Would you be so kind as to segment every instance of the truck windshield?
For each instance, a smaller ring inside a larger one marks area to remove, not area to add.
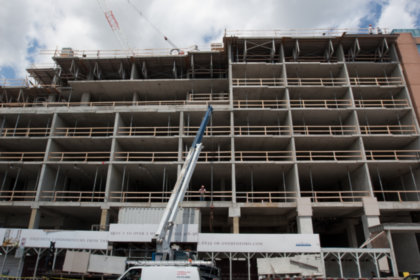
[[[120,280],[141,280],[141,274],[142,270],[140,269],[131,269],[133,270],[129,270]]]
[[[206,280],[220,279],[220,272],[218,268],[209,266],[199,266],[199,270],[200,276],[201,279]]]

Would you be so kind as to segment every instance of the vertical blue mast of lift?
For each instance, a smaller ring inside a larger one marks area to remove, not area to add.
[[[184,197],[196,165],[198,158],[203,146],[201,142],[212,113],[213,109],[211,105],[209,105],[206,113],[201,123],[200,127],[192,144],[183,166],[180,172],[170,198],[166,207],[158,228],[152,240],[156,243],[156,253],[160,255],[162,259],[160,260],[169,260],[173,259],[173,254],[170,245],[172,232],[179,207]]]

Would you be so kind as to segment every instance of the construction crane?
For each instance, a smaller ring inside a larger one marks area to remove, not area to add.
[[[163,36],[164,40],[170,44],[172,48],[170,52],[172,54],[183,54],[183,53],[165,34],[155,25],[148,19],[134,3],[129,0],[126,1],[133,7],[133,8],[144,20],[148,22],[153,29],[158,33]]]
[[[128,41],[124,34],[121,30],[118,22],[112,10],[108,9],[105,0],[97,0],[97,1],[99,5],[102,9],[104,13],[106,19],[108,23],[118,40],[120,44],[123,48],[129,50],[134,56],[134,53],[128,42]]]
[[[117,38],[122,47],[130,51],[134,55],[133,49],[130,46],[127,39],[124,34],[121,30],[118,22],[112,10],[108,9],[105,0],[97,0],[98,4],[102,9],[105,15],[106,19]],[[170,54],[184,54],[184,52],[173,43],[159,28],[150,21],[134,3],[129,0],[126,1],[130,4],[133,8],[145,21],[149,23],[152,28],[158,33],[163,36],[163,38],[171,47]]]

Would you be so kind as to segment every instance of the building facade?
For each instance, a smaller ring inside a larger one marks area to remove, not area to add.
[[[416,77],[408,76],[403,45],[397,46],[402,34],[363,34],[363,32],[311,34],[226,32],[223,45],[213,45],[210,51],[191,50],[172,54],[62,50],[53,54],[54,66],[27,70],[37,84],[4,81],[1,88],[0,141],[1,201],[0,201],[0,226],[3,228],[83,231],[109,231],[109,224],[130,223],[130,219],[145,222],[145,211],[158,211],[164,207],[208,104],[215,109],[203,140],[204,147],[182,206],[199,211],[198,234],[319,234],[323,274],[328,277],[371,277],[373,275],[398,275],[404,271],[418,271],[420,266],[418,234],[420,220],[420,133],[416,115]],[[199,252],[200,258],[215,260],[222,269],[223,278],[257,279],[257,258],[286,257],[285,252]],[[148,242],[110,242],[112,254],[149,259],[153,249]],[[200,201],[199,186],[206,186],[206,201]]]

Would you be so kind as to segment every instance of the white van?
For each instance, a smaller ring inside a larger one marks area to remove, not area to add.
[[[212,262],[200,261],[138,261],[136,265],[130,268],[119,277],[118,280],[153,280],[158,279],[177,280],[181,279],[198,280],[220,280],[220,274],[218,269]]]

